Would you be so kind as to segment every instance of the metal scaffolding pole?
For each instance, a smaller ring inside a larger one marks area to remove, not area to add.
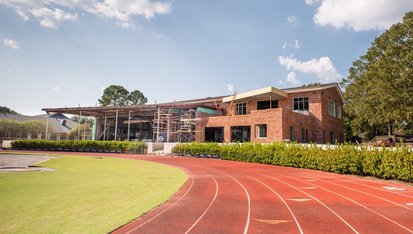
[[[127,137],[127,141],[130,141],[130,125],[131,115],[131,111],[129,111],[128,120],[128,128],[127,132],[128,136]]]
[[[117,139],[117,135],[118,121],[118,110],[116,110],[116,114],[115,127],[115,140],[114,138],[115,142]]]

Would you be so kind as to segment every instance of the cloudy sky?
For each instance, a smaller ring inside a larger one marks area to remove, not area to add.
[[[282,1],[264,0],[250,1],[228,0],[20,0],[0,0],[0,105],[9,107],[23,114],[41,114],[41,107],[95,106],[105,87],[114,84],[122,85],[129,90],[139,89],[148,97],[150,103],[223,95],[269,86],[284,88],[316,82],[338,82],[347,75],[352,62],[365,52],[373,40],[392,24],[400,21],[406,12],[413,9],[413,0],[298,0]]]

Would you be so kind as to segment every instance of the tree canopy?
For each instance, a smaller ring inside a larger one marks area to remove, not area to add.
[[[3,114],[17,114],[15,115],[20,114],[15,111],[5,106],[0,106],[0,113]]]
[[[138,90],[133,90],[135,91],[130,92],[122,86],[118,85],[111,85],[104,90],[102,97],[98,100],[100,105],[103,106],[115,106],[136,105],[143,104],[147,103],[147,99],[144,95],[143,93]]]
[[[346,111],[354,134],[369,133],[373,135],[386,133],[392,134],[393,130],[405,126],[410,126],[413,118],[413,12],[408,12],[404,17],[402,22],[395,24],[375,39],[365,55],[354,61],[350,69],[348,78],[343,80],[342,85],[345,87]]]

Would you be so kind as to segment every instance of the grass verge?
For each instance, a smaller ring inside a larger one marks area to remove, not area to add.
[[[64,156],[39,164],[45,167],[56,169],[58,171],[46,172],[0,173],[0,218],[1,222],[0,233],[106,233],[140,216],[160,204],[166,201],[185,183],[187,176],[180,170],[164,165],[143,161],[101,157]]]

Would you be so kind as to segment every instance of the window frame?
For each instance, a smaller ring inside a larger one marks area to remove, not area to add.
[[[296,111],[302,111],[309,112],[310,101],[308,96],[303,96],[301,97],[294,97],[293,100],[293,110]]]
[[[329,99],[328,103],[328,107],[327,111],[328,115],[332,117],[336,117],[336,104],[335,100],[331,99]]]
[[[241,103],[236,103],[235,108],[235,115],[246,115],[247,113],[247,103],[245,102],[239,102]]]
[[[258,139],[264,139],[268,137],[268,131],[267,124],[257,124],[256,127],[256,135]],[[265,127],[265,129],[262,129],[262,127]],[[265,137],[264,135],[263,133],[265,133]]]
[[[261,101],[257,101],[257,110],[261,110],[274,109],[278,108],[278,100],[263,100]],[[269,104],[267,105],[266,105],[263,107],[262,105],[264,105],[263,103]],[[262,106],[259,109],[259,106],[260,105]]]

